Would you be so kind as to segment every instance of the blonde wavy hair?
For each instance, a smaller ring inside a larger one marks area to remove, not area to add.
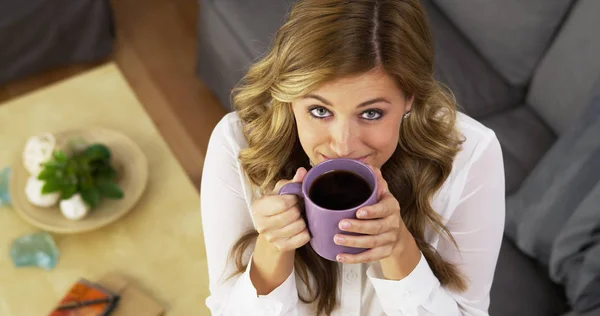
[[[291,102],[329,81],[366,72],[379,67],[395,80],[399,88],[414,99],[410,118],[402,122],[398,146],[392,156],[382,167],[382,173],[392,193],[400,203],[402,219],[442,285],[463,292],[467,287],[465,278],[453,264],[444,260],[424,239],[425,228],[431,228],[457,245],[438,214],[432,209],[431,200],[451,172],[454,157],[460,149],[462,139],[455,127],[456,103],[451,93],[434,79],[434,48],[427,19],[418,0],[306,0],[298,2],[293,8],[288,20],[277,33],[271,50],[251,67],[234,92],[233,104],[244,125],[244,131],[249,147],[241,151],[239,159],[251,183],[263,193],[269,193],[279,179],[291,179],[298,167],[310,168],[310,163],[299,142]],[[319,257],[308,244],[296,250],[295,268],[309,292],[309,297],[298,297],[305,303],[317,302],[318,314],[330,314],[335,307],[338,276],[338,264]],[[245,250],[254,245],[258,232],[250,231],[241,237],[231,250],[231,257],[235,262],[239,273],[244,272],[248,263],[243,261]],[[310,288],[309,275],[314,277],[316,287]]]

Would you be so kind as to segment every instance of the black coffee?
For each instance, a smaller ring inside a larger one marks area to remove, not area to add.
[[[309,189],[309,197],[314,203],[322,207],[333,210],[343,210],[352,208],[361,204],[367,200],[371,194],[372,190],[369,184],[361,177],[354,173],[347,171],[330,171],[318,177],[314,181]]]

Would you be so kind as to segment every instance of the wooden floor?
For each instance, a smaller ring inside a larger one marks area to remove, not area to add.
[[[115,60],[142,103],[192,181],[199,187],[206,148],[212,129],[225,113],[215,97],[195,75],[196,53],[196,35],[195,26],[198,9],[196,0],[112,0],[117,32],[114,55],[110,59]],[[0,87],[0,102],[10,99],[73,75],[99,64],[75,65],[49,71]]]

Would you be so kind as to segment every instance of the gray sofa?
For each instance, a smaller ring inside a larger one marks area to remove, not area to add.
[[[112,52],[113,34],[113,27],[112,16],[108,0],[80,0],[76,1],[66,0],[1,0],[0,5],[0,85],[4,84],[53,67],[74,63],[95,61],[106,57]]]
[[[507,202],[507,230],[503,243],[492,290],[491,316],[520,315],[534,316],[563,315],[574,309],[569,315],[600,315],[600,306],[587,304],[585,310],[569,303],[576,301],[574,292],[564,286],[555,267],[560,265],[549,255],[554,249],[552,235],[540,241],[522,228],[536,217],[522,215],[531,210],[538,211],[540,205],[534,205],[532,200],[544,199],[545,185],[559,185],[565,176],[555,173],[557,166],[568,168],[567,162],[561,162],[561,151],[570,144],[558,144],[565,134],[571,135],[561,143],[574,142],[572,126],[581,124],[581,113],[598,90],[600,79],[600,18],[600,0],[515,0],[493,1],[461,0],[421,0],[429,16],[436,45],[436,77],[453,89],[462,110],[495,131],[502,145],[506,176]],[[241,78],[251,62],[265,52],[275,32],[284,19],[293,0],[200,0],[198,31],[198,75],[215,93],[225,107],[230,110],[230,91]],[[553,222],[554,232],[559,233],[568,217],[586,197],[584,193],[572,194],[553,194],[559,200],[570,200],[570,207],[556,210],[568,214]],[[600,168],[600,160],[591,159],[592,167]],[[557,174],[553,179],[542,177],[548,174]],[[597,230],[589,233],[599,240]],[[600,298],[600,291],[592,293]]]

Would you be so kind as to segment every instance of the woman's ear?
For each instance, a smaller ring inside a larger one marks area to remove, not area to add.
[[[410,111],[412,110],[412,106],[415,98],[414,95],[409,95],[411,96],[407,96],[406,98],[405,113]]]

